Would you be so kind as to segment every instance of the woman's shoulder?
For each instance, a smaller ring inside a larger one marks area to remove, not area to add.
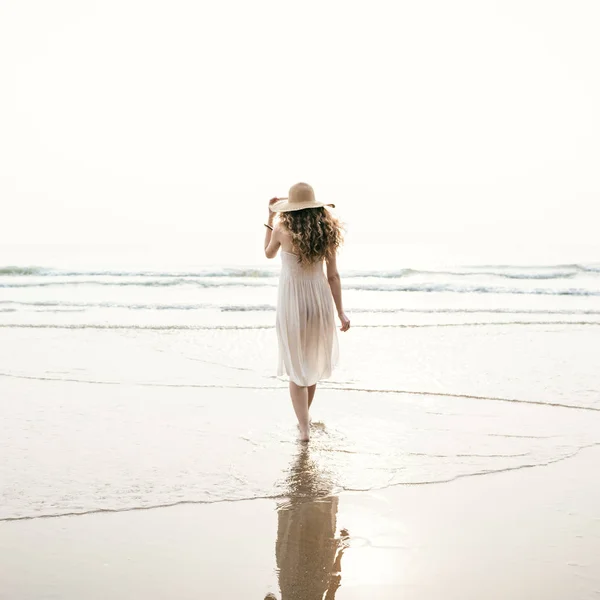
[[[293,250],[292,236],[288,229],[281,223],[277,223],[275,226],[275,232],[283,250],[287,252],[292,252]]]
[[[274,232],[277,234],[280,239],[287,239],[291,240],[293,238],[292,237],[289,231],[282,223],[278,222],[276,222],[274,226]]]

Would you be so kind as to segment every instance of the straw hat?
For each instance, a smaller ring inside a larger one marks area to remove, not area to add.
[[[303,183],[298,183],[289,188],[288,198],[282,198],[269,207],[272,212],[287,212],[310,208],[316,208],[326,206],[335,207],[335,204],[326,204],[316,200],[313,188],[309,184]]]

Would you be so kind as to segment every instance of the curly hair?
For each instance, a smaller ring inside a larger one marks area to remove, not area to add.
[[[337,218],[323,207],[319,207],[279,213],[279,221],[291,235],[293,248],[298,256],[299,263],[309,265],[324,259],[334,256],[343,242],[343,229]]]

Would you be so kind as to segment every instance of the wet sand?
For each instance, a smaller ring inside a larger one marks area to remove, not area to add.
[[[595,349],[598,327],[585,325],[480,326],[475,327],[359,328],[344,341],[347,364],[318,392],[313,415],[315,426],[309,447],[295,443],[296,427],[285,384],[272,377],[272,330],[90,330],[6,328],[0,349],[0,600],[122,600],[274,598],[278,600],[449,599],[597,600],[600,593],[600,411]]]
[[[505,599],[586,600],[600,596],[600,487],[597,482],[600,447],[584,448],[573,457],[545,466],[460,478],[451,482],[426,485],[403,485],[373,492],[347,492],[323,498],[327,483],[312,460],[310,448],[299,448],[289,469],[289,497],[275,500],[252,500],[5,522],[0,524],[0,596],[1,600],[78,599],[199,599],[265,598],[270,592],[277,600],[322,598],[342,600],[375,599]]]

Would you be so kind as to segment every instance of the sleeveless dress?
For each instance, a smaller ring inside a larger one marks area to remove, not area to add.
[[[292,382],[300,386],[309,386],[329,377],[338,360],[338,344],[334,313],[334,304],[329,285],[324,270],[324,260],[309,266],[299,264],[297,255],[281,250],[282,265],[279,282],[276,324],[279,351],[277,376],[287,374]]]

